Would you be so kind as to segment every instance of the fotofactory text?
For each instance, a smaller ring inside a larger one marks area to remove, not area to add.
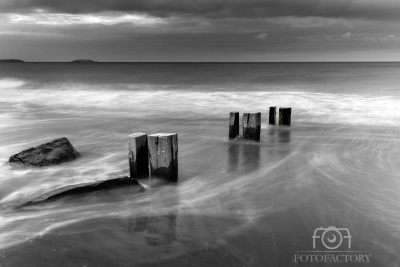
[[[334,226],[330,226],[325,228],[321,226],[321,227],[315,229],[314,233],[312,236],[313,250],[307,251],[297,251],[293,259],[294,262],[320,262],[324,263],[329,262],[336,262],[341,263],[354,262],[370,262],[372,254],[367,251],[351,251],[351,238],[350,231],[346,228],[338,228]]]

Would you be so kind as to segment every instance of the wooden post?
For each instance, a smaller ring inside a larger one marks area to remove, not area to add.
[[[176,182],[178,178],[178,137],[176,133],[158,133],[156,134],[152,134],[148,136],[148,142],[149,152],[148,156],[149,160],[149,165],[150,179],[157,178],[161,178],[167,181],[172,182]]]
[[[282,125],[291,125],[291,108],[279,108],[279,124]]]
[[[148,176],[149,172],[148,167],[148,147],[147,134],[143,133],[136,133],[129,135],[129,139],[128,143],[129,153],[128,151],[129,158],[130,178],[137,178],[143,176]]]
[[[261,124],[261,114],[262,113],[259,112],[255,113],[244,113],[243,116],[243,138],[245,139],[249,139],[253,140],[258,141],[260,140]]]
[[[269,124],[275,125],[276,123],[276,107],[270,107],[269,110]]]
[[[229,123],[229,139],[234,139],[238,134],[239,136],[239,112],[230,112]]]

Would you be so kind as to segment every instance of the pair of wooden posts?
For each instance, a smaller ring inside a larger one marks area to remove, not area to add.
[[[178,139],[176,133],[159,133],[148,135],[145,133],[134,133],[129,136],[128,146],[129,150],[128,154],[129,158],[130,177],[133,178],[150,177],[150,179],[155,178],[160,178],[172,182],[176,182],[178,178]]]
[[[285,107],[281,107],[283,108],[279,108],[279,125],[286,125],[290,126],[291,124],[291,108]],[[270,107],[269,110],[269,124],[275,125],[276,123],[276,107]]]
[[[259,112],[255,113],[245,113],[244,112],[242,121],[243,129],[243,138],[246,139],[251,139],[257,141],[261,140],[260,139],[261,125],[261,114],[262,113]],[[230,113],[229,124],[229,138],[232,139],[238,136],[239,134],[239,112],[232,112]]]
[[[244,113],[242,121],[243,129],[243,138],[258,141],[260,140],[261,126],[261,115],[260,111],[255,113]],[[229,123],[229,139],[233,139],[239,135],[239,112],[230,112]],[[291,125],[291,108],[279,108],[279,125]],[[270,107],[269,116],[269,124],[276,125],[276,107]]]

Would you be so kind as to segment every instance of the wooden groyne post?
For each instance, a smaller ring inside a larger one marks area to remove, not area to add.
[[[291,108],[279,108],[279,124],[282,125],[291,125]]]
[[[275,125],[276,123],[276,107],[270,107],[269,110],[269,124]]]
[[[260,140],[261,124],[261,115],[260,111],[255,113],[244,113],[243,116],[243,137],[244,139],[248,139],[258,141]]]
[[[229,121],[229,139],[234,139],[238,134],[239,136],[239,112],[230,112]]]
[[[149,172],[148,165],[148,141],[147,134],[143,133],[134,133],[129,135],[128,146],[129,166],[130,172],[130,178],[136,178],[144,176],[148,176]]]
[[[161,178],[167,181],[172,182],[176,182],[178,178],[178,139],[176,133],[157,133],[155,134],[148,135],[148,144],[149,152],[148,154],[150,179]]]

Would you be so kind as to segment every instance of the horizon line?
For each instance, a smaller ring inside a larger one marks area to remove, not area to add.
[[[257,63],[400,63],[400,61],[100,61],[84,62],[62,61],[26,61],[18,59],[0,59],[0,63],[73,63],[78,64],[111,63],[206,63],[204,64],[211,63],[252,63],[250,64]],[[9,60],[16,60],[16,62],[6,62]]]

